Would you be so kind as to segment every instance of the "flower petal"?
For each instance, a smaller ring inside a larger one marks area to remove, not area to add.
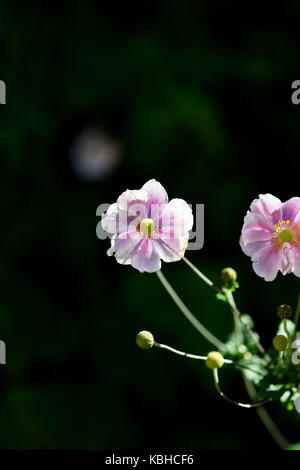
[[[242,230],[242,238],[245,245],[259,241],[270,240],[272,236],[274,229],[270,221],[263,216],[259,213],[255,213],[249,212],[244,219],[244,224]]]
[[[269,194],[260,194],[259,199],[255,199],[251,204],[250,209],[252,212],[259,213],[262,215],[272,223],[272,225],[276,224],[281,218],[281,201],[273,195]]]
[[[131,263],[133,267],[137,269],[141,272],[149,272],[149,273],[158,271],[161,267],[161,261],[159,256],[154,247],[154,242],[150,239],[146,239],[148,240],[143,240],[140,248],[138,252],[132,256]]]
[[[156,251],[164,262],[170,262],[179,261],[184,255],[185,250],[188,244],[189,235],[188,234],[184,237],[181,237],[174,240],[165,239],[161,238],[154,241]]]
[[[252,255],[253,264],[253,268],[256,274],[263,278],[267,281],[273,281],[276,277],[278,272],[281,267],[282,261],[282,250],[278,250],[274,245],[272,241],[265,243],[263,247]]]
[[[260,241],[252,243],[246,244],[244,242],[242,236],[240,238],[240,245],[243,251],[246,255],[251,256],[258,251],[264,246],[266,242],[264,241]]]
[[[103,229],[107,232],[112,234],[116,233],[117,229],[117,222],[118,208],[116,203],[112,204],[112,206],[111,204],[106,213],[102,215],[101,224]]]
[[[137,217],[139,214],[142,218],[147,216],[146,211],[146,202],[148,198],[147,192],[142,190],[127,190],[120,195],[117,201],[118,209],[120,211],[122,211],[129,216]]]
[[[300,247],[298,247],[293,250],[294,258],[294,266],[293,273],[298,277],[300,277]]]
[[[300,198],[298,197],[294,197],[292,198],[291,198],[282,205],[282,218],[284,221],[288,220],[292,223],[293,222],[297,223],[297,219],[299,224],[300,220]]]
[[[142,240],[137,232],[128,232],[126,239],[123,233],[121,239],[119,236],[111,240],[112,245],[114,249],[115,255],[116,260],[121,264],[131,264],[131,260],[133,255],[137,253],[141,245],[143,240]]]
[[[146,206],[147,208],[147,217],[151,218],[156,221],[158,219],[160,211],[160,206],[168,203],[168,196],[163,186],[159,182],[154,179],[152,179],[143,185],[142,190],[146,192],[148,195]]]
[[[283,275],[293,272],[294,268],[294,255],[293,250],[285,249],[283,250],[282,251],[282,259],[281,268],[280,270]]]
[[[164,238],[167,239],[167,233],[170,240],[178,238],[184,236],[192,229],[193,223],[193,216],[192,211],[188,204],[182,199],[172,199],[168,204],[164,206],[159,221],[159,225],[162,229],[164,233]]]

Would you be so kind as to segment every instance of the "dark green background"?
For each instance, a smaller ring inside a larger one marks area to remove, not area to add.
[[[265,345],[270,346],[277,327],[276,306],[282,302],[295,306],[298,283],[292,274],[268,284],[254,274],[249,258],[242,253],[238,243],[244,216],[252,200],[260,193],[270,192],[283,200],[299,194],[299,138],[300,108],[291,103],[291,82],[299,78],[299,3],[293,2],[279,10],[264,11],[231,3],[166,1],[149,3],[77,2],[60,4],[1,2],[0,12],[0,78],[7,83],[7,104],[0,109],[0,336],[7,344],[7,364],[0,369],[0,448],[5,449],[57,448],[62,449],[192,448],[197,449],[276,449],[254,411],[237,409],[217,397],[210,372],[202,363],[192,362],[159,350],[141,351],[135,345],[135,334],[142,329],[151,329],[157,340],[192,353],[206,354],[211,348],[186,321],[153,275],[140,273],[128,266],[120,266],[105,254],[110,243],[96,239],[96,207],[103,202],[114,202],[124,189],[139,189],[148,179],[155,178],[165,186],[169,195],[205,205],[205,241],[203,250],[186,255],[218,284],[221,268],[230,265],[238,271],[240,287],[236,297],[242,312],[252,313]],[[123,144],[123,161],[117,170],[107,178],[89,184],[74,174],[69,162],[69,151],[77,135],[89,125],[97,125]],[[201,321],[224,341],[231,328],[231,315],[226,306],[216,301],[212,292],[181,262],[162,266],[166,275]],[[291,442],[299,440],[299,417],[274,405],[268,407]],[[228,367],[221,370],[222,386],[228,395],[241,401],[248,399],[239,374]]]

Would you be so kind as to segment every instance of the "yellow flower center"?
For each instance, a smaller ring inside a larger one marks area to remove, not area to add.
[[[140,223],[140,231],[144,234],[146,235],[151,234],[155,231],[156,227],[156,225],[154,221],[152,219],[148,218],[144,218]]]
[[[294,232],[290,229],[283,229],[279,236],[282,241],[285,242],[290,243],[294,238]]]
[[[297,247],[300,243],[300,227],[294,223],[290,223],[290,220],[280,221],[274,225],[274,231],[272,235],[273,242],[278,249],[292,249],[293,247]]]

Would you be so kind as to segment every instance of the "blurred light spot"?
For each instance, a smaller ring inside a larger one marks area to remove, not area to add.
[[[119,164],[121,157],[121,148],[120,144],[108,135],[94,128],[90,128],[83,131],[75,140],[71,148],[70,154],[72,167],[75,173],[82,179],[90,181],[94,181],[99,179],[103,179],[113,172]]]

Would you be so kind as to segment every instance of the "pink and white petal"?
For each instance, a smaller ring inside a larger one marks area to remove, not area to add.
[[[300,198],[298,197],[294,197],[283,203],[282,208],[282,218],[284,221],[289,220],[291,224],[292,222],[299,223],[300,221]]]
[[[294,255],[293,250],[285,249],[282,252],[282,261],[281,268],[280,270],[283,275],[293,272],[294,268]]]
[[[131,264],[131,259],[133,255],[137,253],[140,248],[142,241],[138,233],[136,232],[126,234],[128,238],[120,238],[119,236],[115,238],[112,242],[114,245],[114,249],[116,260],[121,264]]]
[[[142,218],[147,216],[146,207],[146,202],[148,198],[147,192],[142,190],[127,190],[120,195],[117,201],[118,209],[119,211],[131,216],[135,217],[139,216]]]
[[[262,215],[272,223],[272,225],[276,224],[281,218],[281,208],[282,204],[279,199],[272,195],[267,193],[268,194],[260,194],[259,199],[255,199],[251,204],[250,209],[252,212],[259,213]]]
[[[102,215],[101,224],[103,230],[109,233],[113,234],[117,232],[117,222],[118,210],[117,203],[114,203],[109,207],[105,214]]]
[[[172,199],[163,209],[160,217],[159,224],[165,234],[168,233],[169,235],[169,239],[177,238],[183,236],[192,229],[193,225],[193,214],[191,209],[189,205],[182,199]]]
[[[295,247],[293,251],[294,257],[294,266],[293,273],[298,277],[300,277],[300,246],[296,248]]]
[[[274,231],[273,226],[269,220],[259,213],[255,213],[249,212],[244,219],[244,224],[242,230],[242,237],[245,244],[249,243],[253,243],[259,241],[270,240]]]
[[[168,197],[167,193],[164,188],[159,182],[154,179],[151,179],[143,185],[142,190],[146,192],[148,195],[146,206],[147,206],[147,216],[154,219],[151,215],[151,205],[156,206],[155,208],[153,207],[152,212],[157,212],[157,209],[160,205],[168,203]]]
[[[265,246],[258,251],[252,255],[253,264],[253,268],[256,274],[263,278],[267,281],[273,281],[276,277],[281,267],[282,263],[282,250],[278,250],[277,246],[274,246],[273,242],[265,242]]]
[[[267,241],[260,241],[252,243],[245,244],[243,240],[243,238],[241,235],[240,240],[240,245],[241,247],[243,252],[247,255],[252,257],[255,253],[265,246],[266,242]]]
[[[155,246],[156,251],[164,262],[172,262],[179,261],[184,256],[185,250],[188,244],[189,234],[186,234],[186,236],[178,238],[175,240],[170,240],[161,238],[157,240],[154,240]]]
[[[147,272],[152,273],[160,270],[161,266],[161,261],[159,256],[155,249],[153,241],[154,240],[148,239],[147,240],[143,240],[138,252],[133,255],[131,261],[132,266],[137,269],[141,272]]]

